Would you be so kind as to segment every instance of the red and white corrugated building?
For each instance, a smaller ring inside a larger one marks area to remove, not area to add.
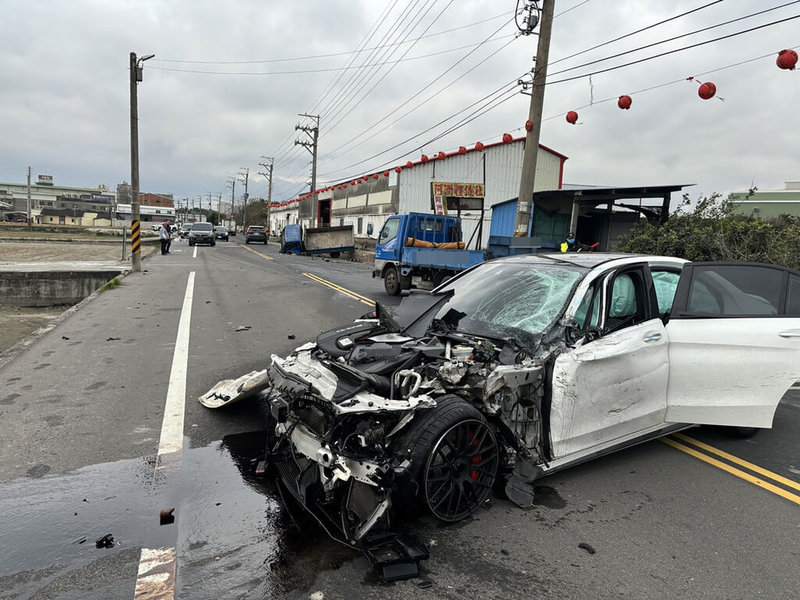
[[[299,223],[305,227],[352,225],[356,237],[368,237],[369,224],[375,238],[387,216],[412,212],[431,213],[435,211],[432,191],[434,182],[473,185],[483,193],[483,246],[488,238],[492,204],[518,197],[525,142],[523,138],[514,138],[509,141],[464,147],[454,152],[436,154],[382,171],[367,172],[362,176],[324,186],[315,191],[273,208],[271,212],[271,229],[278,232],[287,224]],[[562,189],[564,165],[567,157],[540,144],[537,160],[535,191]],[[480,210],[462,211],[464,242],[473,238],[472,248],[477,240],[473,235],[481,220]]]

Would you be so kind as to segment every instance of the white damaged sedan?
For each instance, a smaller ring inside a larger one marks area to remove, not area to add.
[[[393,515],[425,508],[444,522],[468,517],[497,487],[522,508],[533,504],[533,481],[543,474],[698,423],[747,428],[770,428],[779,400],[800,377],[800,272],[767,264],[693,263],[670,257],[596,254],[520,255],[492,261],[463,273],[431,292],[410,293],[391,316],[378,305],[374,316],[321,335],[284,358],[273,355],[270,368],[258,374],[270,406],[268,456],[286,490],[344,542],[359,546],[369,533],[386,528]],[[200,400],[209,406],[220,407],[240,397],[235,388],[224,396],[211,392]]]

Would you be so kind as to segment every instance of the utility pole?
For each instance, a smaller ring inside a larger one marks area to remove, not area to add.
[[[225,185],[231,189],[231,219],[235,218],[235,209],[234,211],[235,203],[235,191],[236,177],[229,177]],[[234,222],[233,231],[234,235],[236,235],[236,228],[237,224]]]
[[[130,119],[131,141],[131,193],[132,227],[131,231],[132,255],[132,271],[141,272],[141,255],[139,185],[138,123],[138,109],[137,86],[143,79],[143,72],[142,63],[154,57],[154,53],[138,59],[136,53],[131,52],[129,65],[130,73]]]
[[[31,192],[31,168],[32,167],[28,166],[27,175],[27,219],[26,217],[27,228],[30,230],[32,227],[32,215]]]
[[[541,13],[539,37],[534,69],[528,120],[532,123],[532,128],[527,134],[523,160],[515,228],[515,237],[523,237],[528,235],[528,231],[531,226],[533,197],[540,136],[545,87],[555,0],[543,0],[543,5]],[[528,28],[527,33],[531,33],[535,25],[533,12],[529,9]],[[536,2],[528,6],[535,8]]]
[[[243,225],[247,225],[247,206],[248,196],[249,168],[241,168],[239,175],[240,181],[244,183],[245,189],[243,197]]]
[[[265,177],[269,181],[267,207],[267,236],[271,230],[271,213],[272,191],[272,178],[274,163],[274,158],[262,156],[261,159],[265,162],[260,162],[259,165],[265,168],[267,172],[259,172],[259,174]]]
[[[313,194],[316,188],[317,157],[318,151],[318,141],[320,116],[318,116],[302,113],[297,116],[311,118],[314,122],[314,127],[296,125],[295,130],[300,130],[308,135],[311,141],[295,140],[295,145],[300,145],[306,148],[312,154],[312,169],[311,186],[310,190]],[[313,225],[317,220],[318,207],[317,203],[312,202],[311,221]]]

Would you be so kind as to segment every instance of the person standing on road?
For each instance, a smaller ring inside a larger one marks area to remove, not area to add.
[[[168,254],[171,244],[171,239],[170,222],[166,220],[162,225],[160,231],[161,253],[163,255]]]

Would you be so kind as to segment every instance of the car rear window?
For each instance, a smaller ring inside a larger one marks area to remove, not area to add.
[[[263,231],[264,229],[264,227],[260,226],[253,226],[249,227],[250,232],[251,231]]]

